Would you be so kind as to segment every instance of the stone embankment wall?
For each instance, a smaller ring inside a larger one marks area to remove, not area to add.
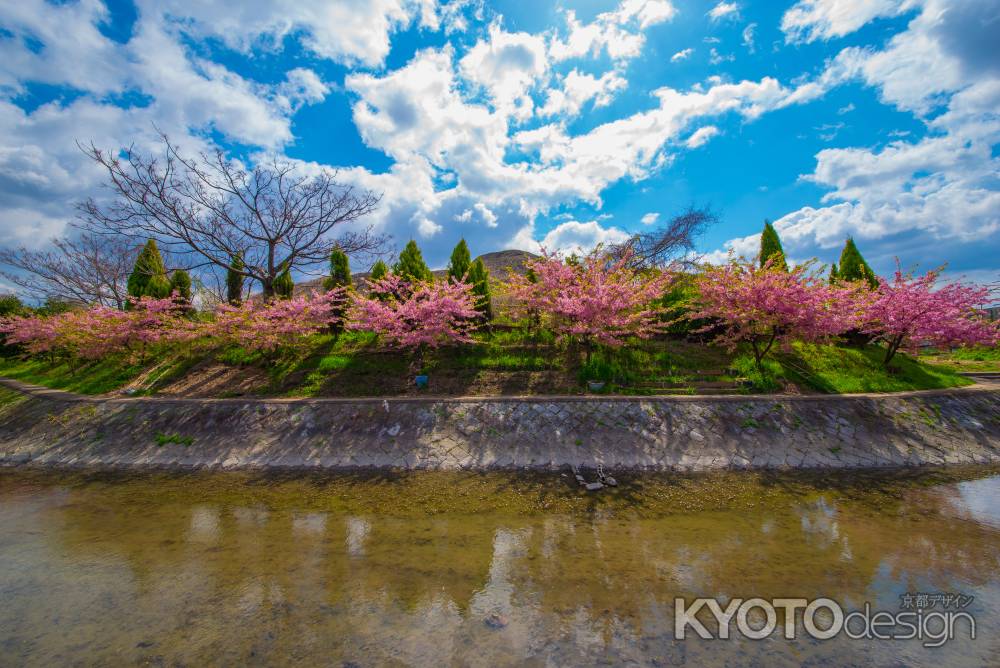
[[[724,397],[299,400],[90,398],[4,381],[0,406],[0,463],[69,467],[302,468],[344,469],[365,467],[434,468],[457,469],[591,467],[599,463],[611,469],[704,470],[727,468],[824,468],[1000,463],[1000,390],[981,387],[942,392],[830,397]]]

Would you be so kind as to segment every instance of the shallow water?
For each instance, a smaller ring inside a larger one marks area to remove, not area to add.
[[[620,665],[990,665],[1000,660],[1000,478],[995,469],[923,474],[646,476],[625,480],[617,490],[588,496],[560,475],[418,473],[391,475],[311,476],[228,474],[93,474],[0,470],[0,665],[207,665]],[[734,630],[730,640],[674,637],[674,597],[829,597],[850,611],[864,606],[897,613],[906,592],[958,593],[975,598],[963,609],[976,619],[976,640],[959,624],[955,639],[933,650],[914,640],[814,640],[802,634],[790,641],[777,632],[763,641],[748,640]]]

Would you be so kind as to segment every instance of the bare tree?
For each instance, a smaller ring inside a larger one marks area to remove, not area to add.
[[[53,240],[51,249],[44,250],[30,250],[23,247],[0,250],[0,263],[11,269],[0,271],[0,276],[24,290],[29,296],[43,300],[111,306],[123,309],[127,300],[127,280],[142,244],[134,240],[119,236],[83,234],[73,238],[67,237]]]
[[[650,232],[637,234],[610,249],[613,256],[621,257],[628,252],[632,254],[630,263],[637,268],[663,267],[678,262],[688,262],[694,252],[696,240],[706,229],[718,222],[718,218],[710,209],[692,207],[673,218],[665,225]]]
[[[384,244],[386,238],[372,233],[372,227],[345,232],[335,237],[331,235],[374,211],[381,196],[336,182],[336,173],[324,172],[311,176],[302,174],[293,164],[274,158],[249,170],[219,152],[194,158],[182,156],[166,135],[161,134],[164,155],[160,158],[128,148],[118,153],[107,153],[93,146],[81,147],[89,157],[105,168],[115,198],[106,206],[90,198],[78,206],[87,227],[94,232],[154,238],[172,253],[189,256],[191,267],[228,268],[233,257],[242,253],[245,277],[260,282],[265,297],[272,296],[274,279],[286,268],[303,270],[327,261],[335,244],[348,253],[374,252]]]

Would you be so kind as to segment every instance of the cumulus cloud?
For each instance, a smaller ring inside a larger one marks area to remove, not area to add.
[[[489,27],[489,40],[480,40],[460,61],[461,72],[467,80],[487,90],[495,107],[521,120],[531,116],[533,111],[533,102],[528,93],[533,84],[546,73],[548,66],[545,41],[540,37],[523,33],[507,33],[495,22]]]
[[[781,28],[789,43],[806,43],[840,37],[854,32],[873,19],[894,16],[917,6],[917,0],[801,0],[783,14]]]
[[[113,41],[98,29],[108,18],[103,3],[85,2],[59,4],[38,2],[4,3],[0,8],[0,24],[11,38],[0,40],[0,56],[5,61],[0,86],[9,95],[17,95],[27,84],[46,83],[70,94],[26,111],[8,99],[0,100],[0,210],[4,223],[0,242],[40,244],[59,232],[73,217],[72,202],[97,193],[102,173],[77,150],[76,141],[111,148],[131,144],[143,149],[155,145],[154,124],[190,150],[210,148],[202,133],[216,132],[223,138],[275,150],[292,140],[291,117],[302,105],[321,101],[330,89],[311,69],[293,68],[279,84],[262,84],[243,77],[217,63],[199,56],[186,47],[174,23],[144,6],[127,42]]]
[[[526,235],[518,238],[522,245],[517,247],[534,252],[544,249],[551,252],[585,254],[601,243],[605,245],[623,242],[630,237],[628,233],[617,227],[604,227],[596,220],[584,222],[572,220],[559,224],[545,235],[540,242],[534,242],[530,236]]]
[[[708,125],[700,128],[690,135],[690,137],[684,142],[688,148],[696,148],[701,146],[708,142],[713,137],[719,134],[719,129],[715,126]]]
[[[644,214],[639,221],[644,225],[653,225],[658,221],[659,217],[659,213],[653,212]]]
[[[391,34],[414,24],[435,29],[439,26],[440,16],[435,2],[407,0],[342,0],[335,2],[320,0],[242,0],[236,3],[223,0],[143,0],[139,7],[146,13],[157,12],[183,18],[186,31],[193,35],[220,39],[229,47],[249,54],[258,49],[279,50],[287,37],[295,37],[305,48],[320,57],[347,64],[380,65],[389,53]]]
[[[1000,165],[993,148],[1000,140],[1000,73],[989,64],[987,34],[992,31],[987,2],[976,11],[935,0],[928,0],[919,15],[910,21],[907,30],[892,37],[882,50],[844,48],[818,80],[801,85],[788,99],[800,101],[849,80],[859,80],[877,89],[881,100],[921,116],[935,110],[936,115],[924,118],[930,131],[924,138],[909,140],[909,133],[892,133],[895,139],[882,146],[832,148],[817,152],[815,170],[801,178],[826,189],[821,206],[806,206],[787,214],[774,223],[789,251],[800,255],[834,253],[849,235],[864,243],[869,259],[888,269],[896,255],[934,265],[949,256],[995,254],[1000,251],[1000,196],[996,179]],[[756,236],[730,240],[725,247],[752,251]],[[956,47],[958,41],[981,48]]]
[[[707,14],[712,21],[716,21],[735,19],[739,19],[739,5],[734,2],[729,2],[721,1],[716,4]]]
[[[673,54],[671,58],[671,62],[677,62],[688,59],[694,52],[694,48],[687,48]]]
[[[592,100],[595,107],[601,107],[611,103],[615,93],[627,87],[627,80],[616,71],[609,71],[598,77],[574,69],[562,79],[562,88],[549,90],[545,104],[539,112],[541,116],[553,116],[574,117],[578,115],[585,104]]]
[[[566,20],[569,34],[564,38],[557,38],[552,41],[550,51],[552,58],[557,61],[588,56],[596,56],[604,52],[613,60],[621,61],[636,57],[641,51],[645,43],[644,30],[650,26],[671,20],[676,14],[676,8],[667,0],[623,0],[615,10],[599,14],[592,23],[582,24],[572,10],[566,11]]]

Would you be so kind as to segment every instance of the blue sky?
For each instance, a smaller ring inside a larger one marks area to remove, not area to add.
[[[99,172],[81,156],[75,141],[154,148],[154,123],[190,152],[220,147],[246,161],[277,153],[300,163],[303,170],[339,168],[341,180],[385,193],[379,210],[368,222],[392,236],[398,248],[414,237],[433,266],[443,265],[452,246],[464,235],[475,254],[508,248],[571,250],[614,241],[660,222],[691,204],[712,206],[722,220],[699,244],[708,259],[722,260],[728,251],[751,255],[764,218],[775,221],[791,258],[833,260],[849,234],[879,272],[891,271],[897,255],[904,265],[930,268],[948,261],[951,272],[982,281],[1000,280],[1000,37],[1000,0],[831,0],[702,2],[675,0],[485,2],[421,0],[264,1],[174,0],[50,2],[23,0],[0,5],[0,244],[38,246],[64,231],[76,200],[101,193]]]

